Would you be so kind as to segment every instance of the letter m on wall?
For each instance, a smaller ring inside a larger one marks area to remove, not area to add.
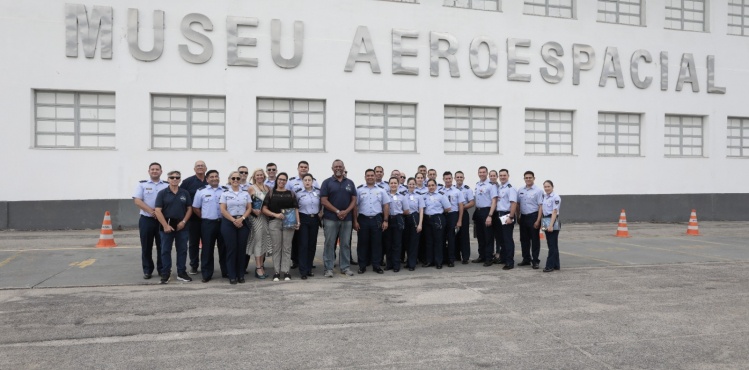
[[[78,58],[78,35],[80,30],[85,58],[94,58],[97,43],[100,35],[101,43],[100,55],[102,59],[112,59],[112,38],[113,16],[112,7],[106,6],[94,6],[90,19],[88,16],[85,5],[79,4],[65,4],[66,49],[66,56]]]

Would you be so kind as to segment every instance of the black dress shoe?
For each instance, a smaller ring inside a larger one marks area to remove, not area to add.
[[[307,275],[302,275],[301,278],[302,280],[306,280],[307,279]]]
[[[237,280],[235,279],[230,279],[230,283],[231,285],[235,285],[237,284]]]
[[[314,277],[314,273],[310,272],[309,272],[305,275],[309,277]]]
[[[356,260],[355,262],[352,258],[350,261],[350,265],[356,265],[358,264]]]
[[[532,266],[533,269],[539,269],[539,264],[537,263],[533,263]]]
[[[316,268],[316,265],[312,265],[311,268],[314,269]]]
[[[203,277],[201,281],[204,283],[206,283],[210,281],[211,279],[212,278],[204,277]]]
[[[469,262],[469,260],[464,260],[463,259],[462,264],[468,264]]]
[[[493,261],[489,260],[487,260],[483,265],[484,267],[488,267],[493,265]]]
[[[229,275],[228,274],[224,274],[223,276],[222,274],[222,278],[229,278]]]
[[[554,270],[560,270],[560,268],[559,267],[555,267]]]
[[[292,262],[292,265],[289,267],[292,269],[294,269],[298,267],[298,263],[296,262]]]
[[[394,272],[396,273],[400,271],[400,269],[398,268],[394,268],[393,271]]]
[[[242,277],[238,278],[238,283],[242,283],[243,284],[245,283],[245,279]]]
[[[506,264],[506,261],[499,259],[493,259],[493,261],[491,261],[495,264],[500,264],[502,265]]]
[[[448,267],[449,267],[451,268],[455,266],[456,265],[452,262],[450,262],[449,264],[448,262]]]
[[[503,270],[510,270],[514,268],[514,265],[505,265],[503,268]]]
[[[373,271],[379,274],[383,274],[384,273],[383,269],[379,268],[374,268]]]
[[[359,268],[358,270],[358,274],[362,274],[366,272],[366,268]]]
[[[433,267],[437,265],[434,263],[426,263],[421,266],[426,268],[429,267]]]
[[[554,271],[554,269],[548,268],[544,268],[543,272],[550,272]]]
[[[442,264],[437,264],[436,267],[436,269],[442,269]]]
[[[386,271],[392,270],[394,268],[388,267],[387,266],[383,269]]]
[[[480,258],[478,258],[474,260],[473,259],[472,263],[482,263],[486,262],[486,259]]]
[[[144,274],[144,279],[151,279],[152,275],[151,273],[148,273]]]
[[[527,266],[531,265],[531,262],[528,262],[524,261],[520,263],[519,262],[518,266]]]
[[[410,267],[409,266],[409,271],[414,271],[415,269],[416,268]]]

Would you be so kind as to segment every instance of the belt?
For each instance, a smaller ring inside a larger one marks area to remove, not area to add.
[[[379,216],[382,216],[381,212],[380,214],[378,214],[371,216],[366,215],[362,214],[359,215],[365,217],[372,219],[373,219]]]
[[[510,214],[509,213],[509,211],[498,211],[500,215]]]
[[[238,218],[243,217],[243,215],[234,215],[231,217]]]
[[[302,216],[302,215],[306,217],[307,216],[311,217],[312,218],[319,216],[316,214],[309,214],[301,213],[300,211],[300,216]]]
[[[551,215],[545,215],[542,217],[550,217],[553,215],[549,214]]]
[[[530,213],[524,213],[521,215],[526,216],[536,214],[538,214],[538,211]]]
[[[202,219],[202,221],[207,222],[217,222],[221,221],[220,217],[219,219]]]
[[[492,207],[477,207],[476,210],[480,210],[489,209]]]

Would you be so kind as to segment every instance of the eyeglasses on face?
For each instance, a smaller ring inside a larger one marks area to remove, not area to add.
[[[240,174],[245,175],[249,173],[250,172],[244,171],[239,171]]]
[[[169,177],[167,177],[171,180],[180,180],[181,178],[182,177],[171,176]]]
[[[278,170],[275,168],[268,168],[267,171],[270,172],[274,172]]]
[[[277,178],[276,181],[282,182],[286,182],[288,180],[285,178]]]
[[[231,177],[230,179],[233,181],[237,181],[241,180],[241,177]]]

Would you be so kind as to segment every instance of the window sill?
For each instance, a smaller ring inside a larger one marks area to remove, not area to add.
[[[669,30],[676,31],[684,32],[701,33],[708,34],[711,32],[707,31],[697,31],[691,30],[673,29],[665,27],[664,27],[665,30]]]
[[[355,150],[356,153],[369,153],[390,154],[420,154],[416,151],[388,151],[368,150]]]
[[[608,154],[599,154],[596,156],[601,157],[611,157],[630,158],[645,158],[645,156],[643,155],[628,155]]]
[[[726,156],[727,159],[749,159],[749,156]]]
[[[461,7],[453,6],[443,5],[444,8],[459,9],[469,10],[480,11],[490,12],[497,13],[502,13],[502,9],[494,10],[478,9]],[[385,1],[389,1],[391,0],[387,0]]]
[[[272,152],[285,153],[283,152],[290,153],[298,152],[313,153],[326,153],[328,152],[324,149],[256,149],[255,152]]]
[[[613,22],[609,22],[597,20],[596,22],[598,23],[615,25],[630,26],[636,27],[647,28],[647,25],[637,25],[622,23]]]
[[[541,156],[558,157],[556,156],[563,157],[576,157],[579,155],[573,154],[564,154],[544,153],[524,153],[524,155],[529,156]]]
[[[498,152],[442,152],[446,155],[502,155],[502,153]]]
[[[707,159],[710,157],[706,156],[693,156],[675,155],[664,155],[665,158],[680,158],[699,159]]]
[[[576,18],[572,17],[551,16],[547,15],[539,15],[535,14],[523,13],[523,15],[540,17],[549,18],[559,19],[576,20]]]
[[[71,150],[75,151],[84,150],[107,151],[116,151],[119,149],[115,148],[107,148],[85,147],[33,147],[33,146],[29,149],[36,150]]]
[[[196,149],[170,148],[149,148],[148,151],[178,151],[183,152],[188,151],[209,152],[227,152],[227,150],[225,149]]]

